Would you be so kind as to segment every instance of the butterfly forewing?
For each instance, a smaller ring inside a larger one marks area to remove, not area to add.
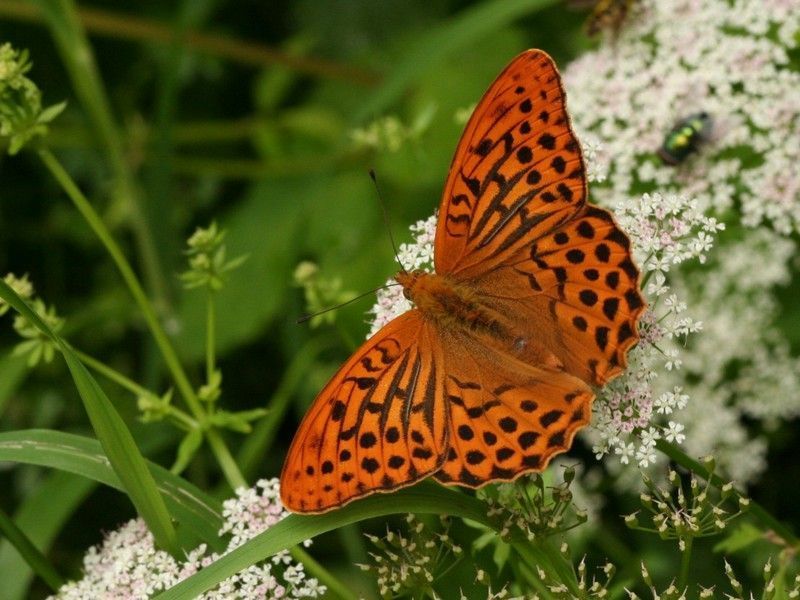
[[[560,78],[553,62],[543,51],[531,50],[520,55],[504,70],[483,97],[468,123],[457,148],[445,187],[439,211],[440,218],[435,244],[436,272],[465,278],[482,273],[529,242],[532,236],[552,229],[570,218],[580,208],[586,197],[585,172],[579,144],[570,129]]]
[[[281,475],[281,494],[284,505],[291,510],[301,512],[322,512],[374,491],[389,491],[412,483],[439,469],[444,459],[447,445],[447,415],[444,404],[439,400],[444,377],[430,328],[422,320],[418,311],[412,310],[393,320],[364,344],[339,371],[318,396],[295,436]]]

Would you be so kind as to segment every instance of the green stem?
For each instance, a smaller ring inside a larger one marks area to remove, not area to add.
[[[687,455],[678,448],[663,439],[658,439],[656,443],[656,448],[676,463],[704,478],[717,488],[720,488],[727,483],[715,474],[709,472],[701,463]],[[785,525],[778,520],[758,503],[748,498],[748,503],[747,512],[781,538],[789,545],[800,549],[800,541],[794,533]],[[747,498],[741,491],[733,488],[735,495],[739,498]]]
[[[182,410],[178,409],[173,406],[169,406],[167,415],[174,422],[180,427],[181,427],[187,431],[191,431],[200,427],[199,423]]]
[[[285,372],[277,388],[266,406],[268,411],[265,417],[255,424],[252,433],[245,438],[237,455],[238,461],[244,473],[249,477],[253,477],[263,464],[264,459],[274,441],[277,430],[282,422],[296,391],[305,379],[311,366],[319,355],[329,344],[328,340],[318,339],[312,339],[303,346],[295,355]]]
[[[38,6],[50,29],[73,84],[76,94],[93,124],[94,129],[103,146],[115,180],[115,198],[129,219],[138,250],[145,278],[160,308],[166,308],[167,289],[150,229],[142,211],[138,190],[125,156],[123,141],[116,124],[92,51],[80,22],[78,12],[72,0],[39,0],[33,4]]]
[[[219,465],[222,470],[227,482],[233,490],[243,487],[248,487],[247,483],[231,453],[218,430],[211,428],[206,431],[206,438],[212,451],[216,458]]]
[[[532,567],[540,566],[544,571],[557,577],[558,582],[564,584],[573,595],[577,596],[579,592],[578,584],[571,563],[565,560],[561,553],[549,539],[537,542],[516,542],[512,544],[517,553]]]
[[[152,392],[110,367],[87,354],[73,347],[73,351],[77,354],[82,363],[96,372],[130,392],[137,397],[142,396],[153,396]],[[198,422],[183,411],[173,406],[169,406],[168,416],[178,425],[187,430],[195,429],[199,426]]]
[[[261,68],[271,68],[277,65],[308,75],[324,78],[336,79],[363,86],[373,86],[380,82],[380,74],[357,67],[320,58],[293,55],[279,49],[222,35],[189,30],[179,41],[187,47],[199,53]],[[84,6],[77,9],[81,23],[88,31],[101,36],[146,42],[149,46],[155,44],[174,43],[175,34],[172,28],[156,20],[144,19],[131,14],[115,12]],[[0,14],[23,22],[39,22],[42,18],[40,12],[29,2],[21,0],[3,0],[0,4]]]
[[[356,600],[357,596],[351,591],[322,565],[318,562],[300,546],[295,546],[289,550],[293,557],[304,565],[306,572],[314,577],[328,588],[328,593],[341,600]]]
[[[32,570],[45,582],[52,591],[57,592],[64,582],[60,575],[22,530],[18,528],[9,515],[0,508],[0,531],[14,547]]]
[[[689,572],[689,568],[691,563],[691,559],[693,543],[693,538],[691,535],[684,539],[685,546],[682,552],[680,571],[677,586],[679,590],[683,590],[687,587]]]
[[[152,392],[110,367],[98,360],[83,352],[72,347],[73,350],[80,360],[87,366],[136,396],[151,396]]]
[[[215,338],[216,318],[214,300],[214,292],[209,289],[207,293],[206,312],[206,371],[207,383],[210,384],[215,370]]]
[[[531,587],[535,589],[539,597],[548,600],[552,600],[552,596],[546,584],[541,580],[529,561],[521,560],[511,561],[512,571],[514,575],[514,579],[518,582],[526,581]]]
[[[558,575],[561,582],[569,588],[570,592],[576,596],[579,594],[579,588],[572,563],[564,557],[564,556],[551,538],[539,543],[539,545],[548,557],[550,563]]]
[[[144,318],[159,348],[180,392],[193,414],[200,419],[204,412],[169,340],[157,316],[154,308],[144,291],[126,257],[93,207],[52,153],[46,149],[40,149],[39,154],[42,161],[70,198],[73,203],[106,248],[116,265],[131,294],[142,312]]]
[[[138,306],[159,349],[181,395],[195,418],[201,422],[205,422],[205,412],[178,358],[177,354],[161,324],[152,305],[120,247],[113,238],[100,217],[66,171],[47,148],[38,151],[40,158],[103,244],[115,263],[130,292]],[[207,440],[229,484],[233,488],[247,485],[223,440],[217,431],[210,429],[206,433]]]

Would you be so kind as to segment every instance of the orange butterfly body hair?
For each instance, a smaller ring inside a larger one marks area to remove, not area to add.
[[[410,272],[400,271],[395,277],[396,281],[402,285],[406,296],[426,318],[433,320],[444,330],[462,327],[499,337],[507,335],[500,322],[491,313],[481,306],[476,295],[468,286],[460,285],[444,276],[417,270]]]
[[[448,331],[469,330],[486,344],[532,363],[557,368],[562,366],[561,362],[541,344],[515,333],[509,320],[500,313],[487,306],[471,287],[442,275],[417,270],[410,272],[401,271],[394,277],[403,287],[404,293],[420,312],[423,318],[435,322],[441,335],[447,335]]]
[[[562,83],[552,58],[540,50],[527,50],[514,59],[487,90],[467,124],[456,151],[439,208],[434,251],[435,273],[401,271],[396,278],[415,307],[386,324],[354,353],[317,396],[294,437],[281,474],[281,500],[290,511],[322,513],[374,492],[390,492],[430,476],[443,483],[475,487],[545,469],[552,457],[569,449],[576,433],[590,422],[595,390],[623,372],[629,350],[638,340],[638,319],[646,305],[639,291],[639,272],[632,260],[630,243],[609,212],[587,202],[586,172],[580,146],[571,128]]]

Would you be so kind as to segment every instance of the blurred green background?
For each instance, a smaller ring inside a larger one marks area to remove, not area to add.
[[[294,322],[306,311],[303,290],[293,284],[293,269],[304,259],[318,264],[320,278],[341,280],[342,289],[360,293],[383,283],[396,267],[368,169],[376,171],[396,239],[409,242],[408,224],[433,214],[463,122],[456,116],[474,103],[507,62],[526,47],[541,47],[563,65],[592,45],[581,28],[587,14],[554,0],[478,2],[435,0],[241,1],[205,0],[123,2],[107,0],[79,4],[124,146],[124,159],[135,174],[142,204],[140,216],[115,197],[112,166],[34,2],[0,0],[0,40],[30,50],[34,66],[31,76],[43,91],[45,105],[67,100],[68,108],[52,127],[49,144],[93,202],[146,279],[168,329],[197,382],[203,378],[204,295],[182,290],[177,275],[185,269],[184,241],[195,228],[216,220],[226,231],[229,256],[248,255],[248,261],[232,275],[218,299],[219,352],[224,379],[222,407],[235,410],[267,406],[277,392],[288,395],[291,405],[274,443],[247,474],[251,478],[277,476],[297,421],[326,379],[366,334],[370,298],[336,312],[336,324],[314,328]],[[67,318],[64,333],[76,346],[158,392],[168,384],[159,356],[106,253],[39,162],[23,154],[0,161],[0,272],[28,273],[40,296]],[[134,513],[126,497],[71,476],[18,465],[0,471],[0,502],[67,573],[77,576],[85,549]],[[16,341],[7,318],[0,335],[0,431],[38,427],[91,434],[86,417],[61,360],[30,371],[8,353]],[[605,497],[604,520],[589,527],[576,548],[596,564],[610,557],[628,574],[636,574],[640,558],[647,558],[654,576],[668,579],[676,568],[669,543],[625,531],[617,515],[635,510],[635,498],[615,494],[609,477],[590,484]],[[352,563],[363,561],[365,548],[355,528],[321,537],[312,549],[316,557],[370,595],[375,591]],[[104,389],[126,417],[146,455],[170,466],[178,436],[167,425],[138,423],[134,398],[110,384]],[[397,119],[404,142],[396,149],[357,144],[351,132],[387,116]],[[197,485],[229,495],[210,456],[201,453],[185,473]],[[452,590],[470,587],[477,567],[464,563],[452,577]],[[9,545],[0,543],[0,574],[20,566]],[[0,598],[25,598],[25,577],[0,594]],[[782,493],[774,485],[760,495],[769,508]],[[715,561],[702,581],[709,585],[722,574]],[[474,533],[463,526],[455,531],[467,544]],[[572,457],[594,461],[584,447],[572,452]],[[289,369],[297,356],[308,357],[308,364]],[[156,250],[150,262],[142,252],[143,243]],[[43,596],[46,588],[34,582],[33,597]],[[242,437],[229,435],[231,447],[239,448]],[[382,522],[365,527],[380,532]]]

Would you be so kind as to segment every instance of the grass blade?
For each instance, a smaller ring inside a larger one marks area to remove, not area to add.
[[[58,345],[65,359],[96,435],[110,463],[123,485],[124,489],[160,546],[175,556],[179,555],[176,533],[169,513],[143,457],[125,423],[100,387],[65,341],[52,331],[49,327],[4,281],[0,281],[0,297]]]
[[[138,249],[145,278],[159,305],[170,306],[165,300],[167,285],[148,223],[143,214],[138,189],[125,154],[123,139],[114,118],[110,102],[96,63],[94,53],[80,22],[74,0],[35,0],[31,3],[38,7],[44,20],[47,24],[72,82],[75,93],[93,126],[94,131],[104,148],[104,154],[115,179],[115,200],[123,204],[129,216],[130,224]]]
[[[7,513],[0,509],[0,532],[14,547],[27,564],[53,591],[57,591],[63,583],[62,578],[55,569],[24,532],[18,527]]]
[[[83,436],[48,430],[23,430],[0,434],[0,461],[10,461],[43,466],[75,474],[124,491],[123,484],[112,468],[100,444],[95,440]],[[216,501],[188,482],[156,464],[148,462],[148,466],[159,491],[172,512],[183,526],[191,531],[197,539],[208,544],[215,550],[222,550],[225,546],[216,534],[222,526],[221,505]]]
[[[156,596],[156,600],[176,600],[194,597],[212,588],[220,582],[247,567],[317,535],[365,519],[399,513],[432,513],[439,514],[445,511],[451,515],[473,520],[488,526],[493,526],[484,504],[473,497],[442,487],[427,480],[417,485],[401,490],[391,495],[377,494],[352,503],[336,511],[318,515],[291,515],[189,578]]]

